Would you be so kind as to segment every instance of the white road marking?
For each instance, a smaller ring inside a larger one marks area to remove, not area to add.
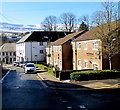
[[[10,72],[11,71],[10,69],[0,81],[1,84],[5,78]]]
[[[87,108],[83,105],[79,105],[80,108],[84,109]]]
[[[68,109],[72,109],[72,107],[70,106],[67,107]]]

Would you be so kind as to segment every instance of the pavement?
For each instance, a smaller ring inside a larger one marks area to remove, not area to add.
[[[80,90],[78,89],[82,90],[80,89],[86,90],[101,89],[109,89],[113,88],[111,89],[116,89],[120,88],[120,78],[114,79],[97,80],[84,81],[80,81],[68,80],[61,81],[55,77],[50,74],[46,71],[38,69],[37,72],[38,70],[37,74],[39,78],[37,79],[41,79],[42,83],[47,87],[63,88],[65,89],[65,88],[69,89],[67,88],[72,89],[76,89]]]

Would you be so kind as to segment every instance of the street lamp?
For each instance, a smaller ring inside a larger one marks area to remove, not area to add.
[[[49,61],[49,65],[50,63],[50,56],[51,58],[50,49],[50,38],[48,36],[44,36],[44,38],[49,39],[47,41],[49,42],[47,43],[49,47],[49,55],[48,53]]]

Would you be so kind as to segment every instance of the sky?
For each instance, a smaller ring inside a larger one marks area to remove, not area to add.
[[[61,14],[65,13],[70,12],[76,15],[77,18],[81,17],[79,16],[87,15],[92,16],[94,12],[98,11],[100,10],[102,6],[101,7],[101,2],[41,2],[37,1],[35,2],[31,1],[27,2],[11,2],[7,1],[5,2],[1,2],[0,5],[0,22],[16,23],[23,24],[41,24],[45,17],[52,15],[57,16],[55,17],[60,17]]]

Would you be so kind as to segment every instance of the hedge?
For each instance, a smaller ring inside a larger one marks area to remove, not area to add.
[[[86,71],[74,72],[70,74],[70,78],[74,80],[80,81],[83,80],[95,80],[104,79],[119,78],[120,76],[120,71],[114,70],[98,70],[94,71],[95,70],[91,71]]]
[[[55,71],[53,71],[53,69],[44,65],[40,64],[35,64],[35,66],[43,70],[48,71],[51,75],[55,75]]]

